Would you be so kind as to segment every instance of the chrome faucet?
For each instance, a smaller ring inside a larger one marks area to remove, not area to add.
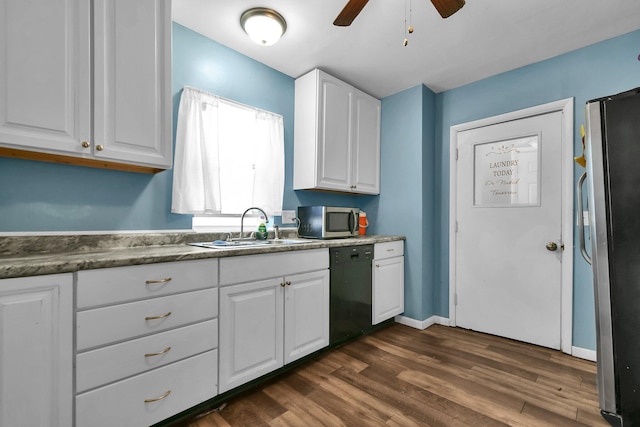
[[[241,227],[240,232],[239,239],[243,239],[244,238],[243,233],[243,224],[245,216],[250,210],[254,210],[254,209],[259,211],[264,215],[265,219],[265,223],[269,223],[268,215],[261,208],[255,207],[251,207],[244,211],[244,212],[241,217]]]

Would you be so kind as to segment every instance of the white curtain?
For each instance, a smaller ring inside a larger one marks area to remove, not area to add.
[[[182,94],[178,113],[172,203],[172,212],[203,215],[210,214],[239,214],[251,206],[257,206],[272,214],[278,214],[282,209],[284,186],[284,133],[282,116],[250,107],[186,86]]]

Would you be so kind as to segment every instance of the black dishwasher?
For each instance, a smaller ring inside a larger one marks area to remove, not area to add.
[[[372,271],[373,245],[363,245],[359,246],[353,246],[330,248],[330,345],[339,344],[361,335],[372,327]]]

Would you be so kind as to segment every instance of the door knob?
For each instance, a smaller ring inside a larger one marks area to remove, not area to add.
[[[546,244],[546,249],[549,251],[556,251],[558,249],[558,245],[554,242],[550,242]]]

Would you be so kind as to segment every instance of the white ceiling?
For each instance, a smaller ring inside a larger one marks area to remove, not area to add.
[[[435,92],[440,92],[539,61],[635,30],[640,28],[640,0],[467,0],[467,4],[450,18],[442,19],[429,0],[371,0],[350,27],[336,27],[331,24],[348,0],[173,0],[173,20],[254,59],[295,78],[317,67],[379,98],[395,93],[422,83]],[[275,9],[286,18],[288,28],[282,39],[275,45],[266,47],[254,44],[240,27],[239,18],[244,10],[257,6]],[[405,35],[405,11],[410,9],[414,30],[407,47],[402,46]]]

